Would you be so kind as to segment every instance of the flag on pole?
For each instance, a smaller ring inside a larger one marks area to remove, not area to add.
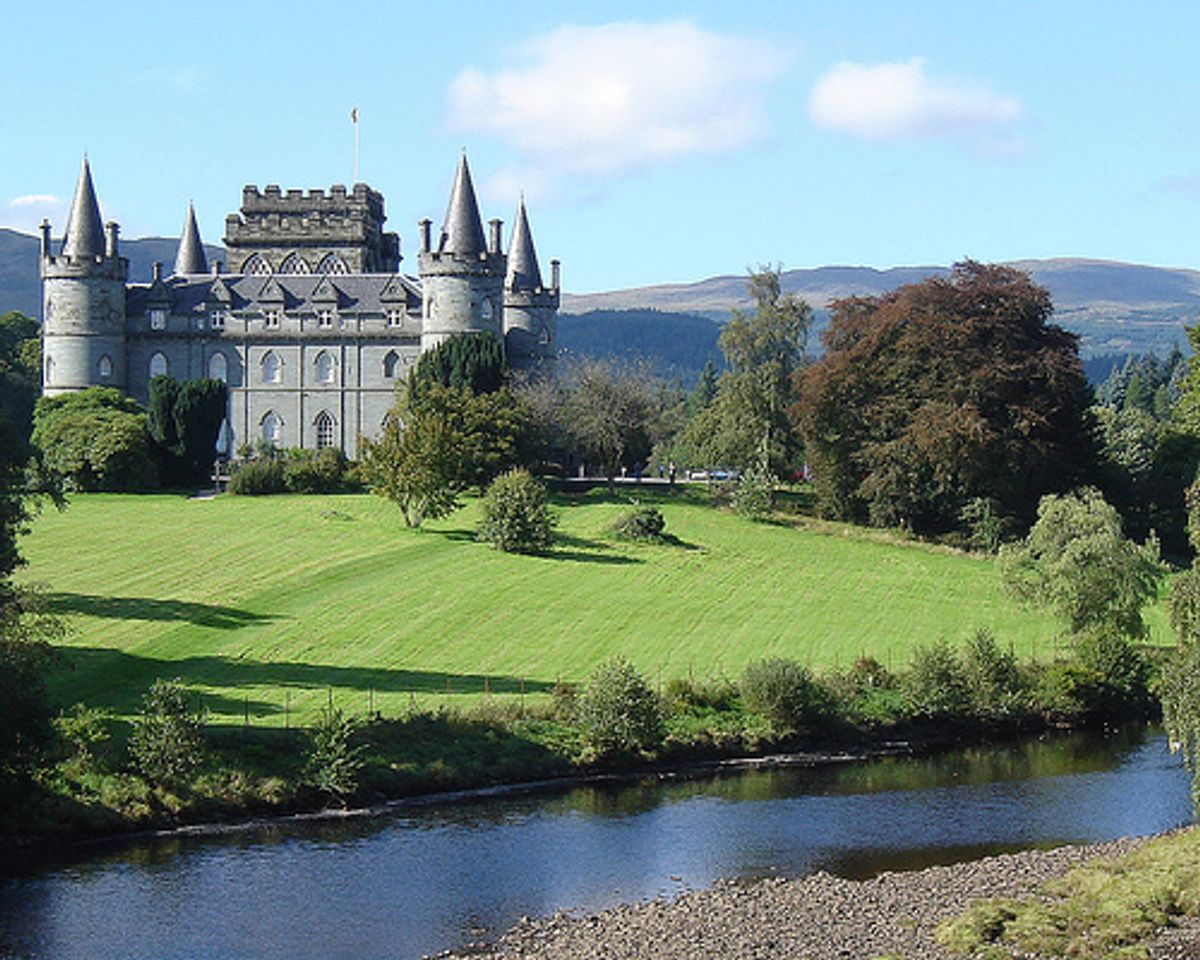
[[[358,122],[358,115],[359,111],[357,106],[352,108],[350,116],[352,123],[357,124]]]

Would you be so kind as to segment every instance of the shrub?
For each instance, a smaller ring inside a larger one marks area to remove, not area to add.
[[[750,711],[764,717],[775,727],[781,729],[799,729],[816,723],[829,705],[827,693],[807,668],[793,660],[785,658],[768,658],[748,663],[740,679],[739,688],[744,703]]]
[[[247,460],[239,464],[232,470],[228,487],[228,492],[239,495],[264,495],[284,492],[286,488],[286,467],[281,458]]]
[[[320,494],[335,492],[343,488],[348,462],[343,452],[339,448],[327,447],[317,451],[303,450],[290,451],[284,465],[284,481],[287,491],[295,493]]]
[[[612,530],[615,535],[623,539],[637,541],[661,541],[665,525],[665,519],[660,510],[651,506],[635,505],[631,508],[622,512],[612,524]]]
[[[963,666],[973,712],[980,717],[995,718],[1012,715],[1020,712],[1027,706],[1026,685],[1012,652],[1001,650],[991,632],[982,628],[968,639],[964,649]]]
[[[1101,678],[1097,700],[1093,705],[1093,710],[1106,717],[1116,718],[1143,714],[1150,709],[1151,699],[1149,691],[1150,663],[1142,653],[1123,636],[1111,630],[1099,630],[1086,633],[1077,641],[1075,654],[1080,666]]]
[[[340,709],[330,706],[322,710],[317,723],[309,732],[309,740],[304,771],[304,781],[331,796],[343,798],[351,794],[357,789],[359,777],[363,767],[363,747],[352,742],[359,725],[354,720],[345,716]]]
[[[489,486],[482,502],[482,516],[476,531],[476,538],[506,552],[535,552],[550,546],[554,519],[549,510],[546,488],[525,469],[517,468],[500,475]]]
[[[112,388],[94,387],[61,396],[43,397],[37,402],[32,443],[42,451],[44,465],[50,472],[61,476],[67,489],[81,490],[130,491],[153,489],[158,485],[158,469],[151,452],[151,442],[146,415],[136,403]]]
[[[915,650],[910,671],[904,676],[902,686],[906,707],[912,715],[925,718],[961,717],[970,713],[971,694],[965,670],[956,653],[944,640]]]
[[[60,714],[54,721],[55,732],[63,743],[71,750],[73,761],[82,768],[89,768],[94,764],[98,750],[104,746],[110,738],[109,724],[111,720],[110,715],[101,709],[88,707],[82,703],[76,703],[67,711]]]
[[[732,504],[737,513],[745,517],[756,519],[764,517],[771,512],[773,505],[775,479],[767,467],[761,464],[754,464],[749,467],[742,476],[732,494]]]
[[[166,681],[158,679],[144,696],[138,716],[134,720],[129,750],[138,771],[154,784],[170,784],[178,782],[195,769],[203,759],[202,714],[191,708],[188,693],[179,680]]]
[[[651,749],[660,743],[664,734],[663,718],[658,698],[628,660],[619,656],[606,660],[592,671],[577,699],[576,714],[586,742],[593,749],[601,754],[619,750]]]
[[[904,699],[898,687],[897,678],[873,657],[861,657],[847,671],[831,675],[826,681],[826,686],[833,699],[840,705],[844,717],[852,723],[863,724],[896,723],[905,715]]]

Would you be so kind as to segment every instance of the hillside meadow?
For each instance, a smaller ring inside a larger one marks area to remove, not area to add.
[[[505,555],[473,540],[477,502],[418,531],[406,529],[395,506],[371,495],[190,499],[173,495],[91,495],[74,497],[66,511],[44,510],[21,545],[29,562],[21,576],[45,589],[51,607],[70,622],[63,667],[54,674],[51,693],[62,706],[81,700],[129,716],[154,678],[178,677],[201,695],[213,723],[279,726],[304,724],[330,699],[349,712],[398,716],[411,709],[492,696],[533,696],[551,690],[557,680],[578,681],[610,654],[625,654],[655,683],[686,675],[735,677],[747,661],[771,655],[790,656],[821,670],[847,666],[864,652],[895,668],[906,664],[915,646],[943,638],[955,642],[984,626],[1023,657],[1052,655],[1059,629],[1050,616],[1021,609],[1003,594],[991,560],[841,526],[752,522],[708,505],[701,494],[679,491],[642,496],[660,505],[675,543],[643,545],[614,540],[607,528],[629,499],[596,493],[557,497],[558,543],[548,556]],[[1156,641],[1167,641],[1165,617],[1155,608],[1151,617]]]

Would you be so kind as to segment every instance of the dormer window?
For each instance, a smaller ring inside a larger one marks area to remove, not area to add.
[[[166,327],[167,311],[162,308],[151,308],[149,311],[149,325],[151,330],[164,330]]]
[[[387,326],[393,328],[402,327],[404,318],[404,310],[392,308],[387,311]]]
[[[264,327],[268,329],[279,329],[281,321],[281,311],[277,309],[266,309],[264,312]]]
[[[225,326],[226,312],[221,309],[213,309],[209,315],[209,320],[211,328],[215,331],[223,330]]]
[[[327,309],[318,310],[318,326],[321,328],[331,328],[333,325],[334,315],[334,311]]]

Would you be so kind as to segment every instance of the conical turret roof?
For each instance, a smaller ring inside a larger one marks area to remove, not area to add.
[[[486,251],[486,246],[483,227],[465,153],[460,160],[443,227],[439,248],[441,252],[466,255],[477,255]]]
[[[537,257],[528,222],[524,199],[522,195],[517,213],[508,255],[508,269],[505,287],[514,290],[538,290],[543,286]]]
[[[177,253],[174,268],[174,275],[194,275],[208,273],[208,264],[197,226],[193,205],[189,203],[188,212]]]
[[[103,256],[105,249],[104,233],[88,161],[85,155],[71,210],[69,214],[61,254],[71,257],[88,257]]]

